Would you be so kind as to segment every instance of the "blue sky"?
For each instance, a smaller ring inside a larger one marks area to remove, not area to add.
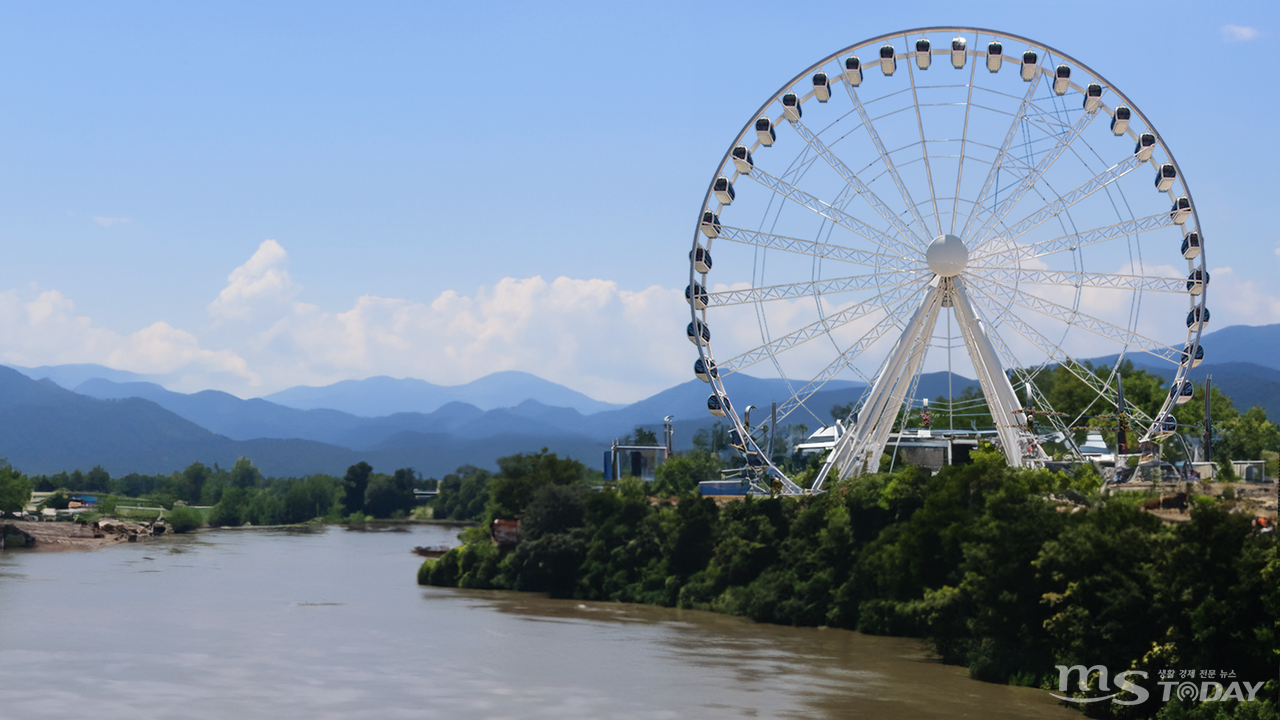
[[[995,28],[1055,46],[1093,67],[1128,95],[1158,127],[1195,193],[1216,285],[1234,288],[1213,305],[1215,325],[1280,323],[1280,239],[1272,210],[1278,183],[1268,136],[1280,112],[1273,90],[1279,12],[1268,3],[1066,4],[848,3],[788,9],[776,3],[323,3],[319,2],[119,3],[9,3],[0,8],[0,83],[7,111],[1,115],[0,232],[7,255],[0,274],[0,362],[29,366],[87,361],[165,377],[171,387],[187,392],[212,387],[251,397],[289,387],[383,374],[457,385],[496,370],[523,369],[611,402],[633,401],[690,377],[692,350],[683,338],[686,255],[703,194],[728,144],[760,104],[803,68],[840,48],[895,29],[948,24]]]

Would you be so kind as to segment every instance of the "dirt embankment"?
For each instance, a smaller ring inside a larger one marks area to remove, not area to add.
[[[85,524],[60,522],[0,521],[0,537],[6,538],[5,542],[0,544],[8,547],[23,546],[34,549],[91,549],[122,542],[134,542],[164,533],[166,529],[163,524],[152,525],[126,522],[104,518],[97,523]]]

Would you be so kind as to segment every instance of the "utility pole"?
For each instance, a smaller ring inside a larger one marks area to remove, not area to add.
[[[1211,448],[1212,431],[1211,428],[1211,407],[1210,403],[1211,391],[1211,375],[1207,375],[1204,387],[1204,436],[1203,440],[1204,454],[1204,459],[1206,463],[1212,463]]]

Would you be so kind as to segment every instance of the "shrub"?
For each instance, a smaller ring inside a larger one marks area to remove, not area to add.
[[[199,528],[203,523],[203,518],[200,512],[192,508],[181,506],[176,506],[171,510],[166,512],[165,517],[174,533],[185,533]]]

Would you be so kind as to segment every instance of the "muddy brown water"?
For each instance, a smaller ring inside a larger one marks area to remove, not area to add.
[[[45,553],[14,550],[0,553],[0,717],[28,720],[77,716],[187,719],[322,718],[638,718],[954,718],[1080,718],[1039,690],[972,682],[963,669],[937,664],[915,640],[865,636],[845,631],[771,626],[717,614],[632,605],[553,600],[531,594],[417,587],[415,546],[454,544],[456,529],[417,526],[407,531],[212,531],[84,552]]]

